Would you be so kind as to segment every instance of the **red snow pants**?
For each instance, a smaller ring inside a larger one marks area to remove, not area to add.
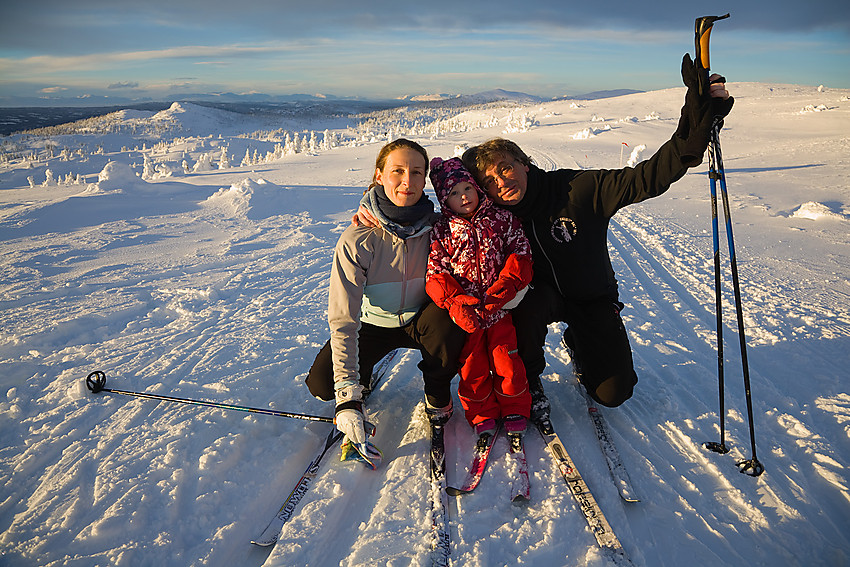
[[[468,422],[472,426],[490,419],[499,419],[515,413],[528,418],[530,413],[531,397],[523,363],[518,354],[516,332],[509,313],[489,328],[469,334],[461,354],[462,363],[458,393]]]

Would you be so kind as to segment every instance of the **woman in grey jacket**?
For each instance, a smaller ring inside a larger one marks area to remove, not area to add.
[[[451,381],[456,373],[466,334],[452,322],[447,311],[432,304],[424,290],[429,250],[429,232],[437,217],[432,203],[424,194],[428,165],[428,154],[419,144],[405,139],[398,139],[384,146],[378,154],[372,183],[361,203],[381,222],[378,227],[351,225],[344,232],[336,245],[330,278],[328,316],[332,336],[318,354],[306,380],[311,393],[321,400],[336,400],[336,425],[353,444],[365,443],[363,390],[368,387],[373,365],[395,348],[416,348],[423,354],[419,367],[423,374],[426,410],[433,421],[446,423],[452,412]]]

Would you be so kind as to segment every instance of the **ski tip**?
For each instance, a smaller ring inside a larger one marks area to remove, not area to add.
[[[472,493],[476,486],[468,487],[455,487],[447,486],[446,489],[446,493],[451,496],[461,496]]]
[[[518,507],[524,507],[530,502],[530,498],[524,495],[518,495],[513,498],[511,502],[513,506]]]
[[[612,476],[622,500],[628,503],[639,503],[641,499],[636,496],[630,482],[620,476],[615,476],[612,470]]]
[[[361,444],[354,443],[346,439],[341,448],[340,461],[352,461],[361,462],[368,468],[375,471],[381,464],[383,460],[383,454],[375,445],[368,441]]]
[[[608,559],[618,567],[634,567],[634,565],[621,547],[611,547],[605,546],[603,550]]]

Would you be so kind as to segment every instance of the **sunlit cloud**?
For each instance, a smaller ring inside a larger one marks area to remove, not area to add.
[[[9,70],[15,68],[19,73],[34,76],[61,71],[66,72],[70,70],[86,71],[91,70],[100,70],[128,62],[161,60],[194,59],[211,59],[244,58],[267,54],[289,54],[311,48],[302,42],[298,42],[261,45],[186,46],[140,51],[116,52],[107,52],[68,56],[54,55],[31,56],[18,59],[6,58],[0,59],[0,68]]]

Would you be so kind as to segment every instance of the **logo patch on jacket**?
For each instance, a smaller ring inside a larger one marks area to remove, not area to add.
[[[550,230],[552,238],[559,243],[566,243],[570,242],[577,232],[577,225],[572,219],[565,217],[560,217],[553,222]]]

